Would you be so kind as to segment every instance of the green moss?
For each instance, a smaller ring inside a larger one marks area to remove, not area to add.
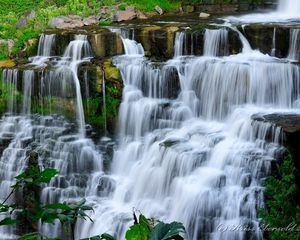
[[[105,20],[107,21],[101,21],[100,20],[99,25],[108,25],[112,24],[112,21],[111,21]]]

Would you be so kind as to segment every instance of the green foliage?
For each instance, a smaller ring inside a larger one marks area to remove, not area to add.
[[[296,177],[297,171],[294,165],[293,160],[291,155],[288,155],[284,160],[279,169],[279,177],[269,176],[265,183],[266,191],[266,208],[259,211],[260,215],[265,225],[269,229],[275,228],[274,230],[267,232],[269,239],[274,240],[279,240],[283,239],[296,240],[300,239],[300,232],[286,230],[281,232],[280,228],[286,228],[292,224],[300,225],[300,208],[299,203],[297,200],[297,195],[299,192],[296,181]]]
[[[35,166],[30,166],[26,171],[15,177],[16,181],[17,180],[15,184],[12,186],[10,186],[14,189],[19,189],[26,186],[31,185],[35,185],[43,183],[47,183],[50,182],[53,177],[58,174],[57,170],[50,168],[46,168],[45,170],[41,171],[40,171],[39,167]]]
[[[101,21],[100,20],[99,25],[108,25],[112,24],[112,21],[106,20],[105,21]]]
[[[126,240],[183,240],[182,234],[186,233],[185,232],[185,229],[182,223],[175,222],[169,223],[160,222],[156,223],[155,220],[151,219],[147,219],[144,215],[140,214],[138,223],[137,223],[130,227],[125,236]],[[136,219],[135,212],[134,214],[134,218]]]
[[[58,203],[42,205],[39,201],[39,199],[33,199],[32,206],[30,209],[25,206],[19,206],[16,204],[10,205],[4,204],[14,192],[18,190],[31,189],[44,183],[49,183],[53,177],[54,177],[58,174],[57,170],[51,168],[47,168],[41,171],[38,166],[31,166],[16,177],[15,176],[16,182],[12,187],[11,185],[12,191],[7,197],[4,202],[0,204],[0,214],[6,217],[0,221],[0,226],[16,224],[17,220],[12,218],[12,213],[18,209],[19,215],[27,218],[34,222],[38,222],[40,219],[42,223],[51,223],[53,224],[55,220],[59,220],[63,227],[71,226],[71,233],[74,234],[74,230],[77,219],[81,218],[85,220],[87,219],[92,220],[84,211],[92,211],[93,208],[85,204],[85,199],[78,202],[69,203]],[[26,240],[46,239],[39,234],[34,232],[35,233],[30,233],[23,236],[19,239]]]

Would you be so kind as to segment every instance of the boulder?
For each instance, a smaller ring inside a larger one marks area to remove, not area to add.
[[[25,28],[29,21],[29,20],[34,19],[36,15],[35,11],[31,10],[33,11],[26,13],[28,14],[24,14],[26,15],[20,19],[15,25],[16,28]]]
[[[64,28],[65,22],[65,20],[69,19],[68,18],[64,16],[57,16],[59,17],[55,17],[50,20],[49,19],[48,26],[52,28],[56,28],[60,29]]]
[[[159,13],[161,15],[165,14],[164,13],[164,10],[158,5],[155,6],[155,11]]]
[[[64,16],[55,17],[51,19],[48,23],[48,26],[52,28],[62,29],[66,29],[82,27],[84,26],[84,24],[81,17],[76,15],[69,15],[68,17]]]
[[[138,11],[137,14],[137,18],[140,19],[147,19],[148,18],[144,12],[140,11]]]
[[[137,14],[134,7],[128,6],[130,7],[125,7],[127,8],[123,11],[117,11],[116,14],[113,15],[113,21],[118,22],[126,21],[134,19],[137,17]]]
[[[86,26],[92,25],[96,24],[99,20],[99,18],[95,16],[91,16],[83,19],[83,24]]]
[[[199,15],[200,18],[207,18],[211,15],[209,13],[201,12]]]
[[[72,20],[82,20],[82,17],[77,15],[68,15],[68,18]]]

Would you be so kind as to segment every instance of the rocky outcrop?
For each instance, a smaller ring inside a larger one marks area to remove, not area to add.
[[[25,14],[25,16],[20,19],[15,25],[16,28],[25,28],[30,20],[34,19],[36,15],[35,11],[33,9],[32,11]]]
[[[137,18],[137,13],[134,7],[130,6],[127,6],[125,10],[121,11],[117,11],[116,14],[113,15],[113,19],[111,19],[115,22],[120,22],[125,21],[132,20],[136,18]]]
[[[250,24],[252,25],[247,25],[243,27],[239,27],[239,29],[245,36],[253,49],[259,49],[262,53],[269,54],[273,51],[272,50],[274,32],[275,30],[275,45],[276,43],[275,50],[276,48],[275,56],[281,58],[288,56],[289,45],[290,33],[290,29],[279,25],[268,25],[254,24]]]
[[[300,171],[300,114],[288,113],[277,113],[273,114],[261,115],[256,115],[252,116],[252,120],[260,122],[269,123],[275,126],[280,128],[282,130],[283,144],[286,149],[292,154],[293,161],[297,170]],[[297,177],[298,180],[300,177],[298,176]]]
[[[256,121],[260,121],[267,122],[271,123],[278,127],[280,127],[285,135],[298,134],[300,138],[300,114],[294,114],[276,113],[274,114],[260,115],[256,115],[252,116],[252,119]]]
[[[79,28],[84,26],[88,26],[96,24],[99,20],[100,18],[96,16],[92,16],[85,18],[75,15],[71,15],[67,16],[60,16],[52,18],[48,23],[48,26],[51,28],[62,29],[68,29]]]
[[[89,16],[91,17],[84,18],[83,21],[84,26],[88,26],[93,25],[98,23],[99,19],[97,16]]]

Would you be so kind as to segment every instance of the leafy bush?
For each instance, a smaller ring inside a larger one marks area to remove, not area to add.
[[[274,228],[272,231],[266,232],[268,239],[275,240],[289,239],[290,240],[300,240],[300,231],[293,231],[290,229],[284,229],[284,228],[291,227],[294,223],[299,229],[300,223],[300,208],[299,203],[297,200],[297,195],[299,191],[296,181],[296,177],[297,171],[294,165],[293,160],[291,155],[288,155],[284,160],[280,167],[278,171],[279,175],[278,177],[271,176],[265,181],[266,193],[266,208],[260,210],[260,215],[265,225],[268,229]],[[279,229],[283,228],[283,232]]]

